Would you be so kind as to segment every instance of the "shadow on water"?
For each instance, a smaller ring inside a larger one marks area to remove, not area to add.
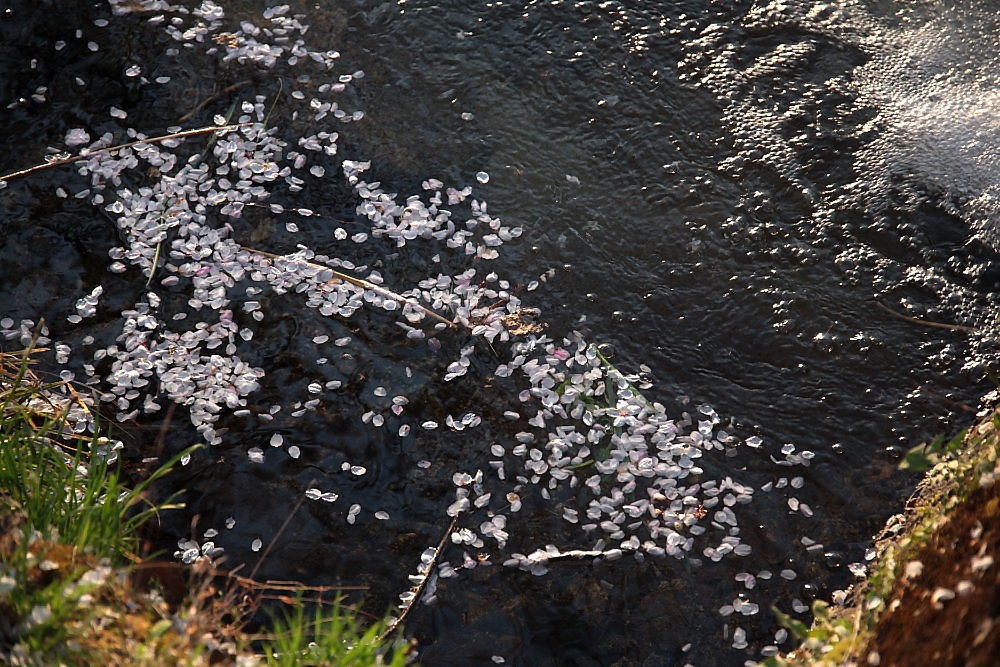
[[[874,217],[854,204],[825,208],[816,202],[859,177],[849,156],[867,139],[853,128],[872,115],[863,105],[846,112],[847,92],[805,95],[871,60],[870,52],[836,34],[809,33],[790,23],[750,23],[743,2],[721,10],[713,3],[472,3],[454,2],[331,2],[306,11],[311,40],[342,52],[341,65],[366,74],[340,98],[344,108],[364,108],[366,119],[343,127],[339,158],[366,159],[391,192],[416,192],[428,176],[462,184],[483,170],[491,179],[478,189],[493,213],[526,230],[493,266],[516,284],[547,278],[524,302],[541,308],[552,333],[580,329],[594,342],[609,345],[620,368],[646,366],[656,385],[647,394],[677,414],[710,403],[740,436],[761,435],[770,454],[788,442],[817,453],[810,467],[787,472],[805,478],[797,497],[817,510],[813,520],[789,511],[784,495],[757,493],[743,536],[755,555],[738,561],[567,562],[541,577],[486,562],[439,584],[437,604],[414,608],[406,629],[420,641],[425,665],[491,664],[496,654],[515,664],[738,664],[749,655],[729,648],[733,623],[716,612],[744,588],[732,580],[738,572],[794,568],[797,580],[761,579],[751,595],[766,612],[743,621],[755,649],[772,642],[768,607],[825,595],[850,583],[844,564],[860,560],[872,531],[897,509],[914,481],[893,469],[903,446],[962,424],[981,389],[972,383],[992,359],[962,370],[969,355],[989,348],[964,332],[920,327],[877,306],[889,295],[927,320],[972,316],[956,285],[988,301],[996,289],[993,272],[962,270],[993,263],[995,250],[973,239],[968,224],[931,193],[916,206],[904,200]],[[251,542],[269,540],[306,488],[337,489],[337,503],[307,502],[261,564],[258,577],[369,586],[363,604],[375,614],[394,604],[422,550],[442,536],[455,470],[488,469],[488,444],[515,441],[502,413],[517,406],[516,389],[490,376],[498,361],[484,346],[470,375],[445,386],[441,370],[471,340],[444,336],[440,352],[406,339],[387,314],[365,311],[341,321],[274,294],[261,297],[268,324],[238,351],[251,364],[268,370],[244,417],[225,415],[218,424],[225,440],[179,474],[191,513],[166,518],[162,547],[216,527],[229,564],[258,563]],[[225,65],[195,49],[165,57],[174,42],[136,16],[112,17],[105,5],[81,2],[55,13],[46,3],[12,2],[0,22],[0,163],[3,173],[34,164],[74,126],[96,135],[129,127],[157,134],[216,91],[247,79],[247,88],[223,96],[192,118],[191,127],[207,124],[243,95],[286,96],[295,85],[295,72]],[[114,342],[116,315],[142,298],[145,279],[135,271],[107,273],[107,250],[118,243],[111,218],[75,193],[83,186],[70,169],[46,171],[0,190],[0,314],[16,319],[46,317],[55,338],[84,349],[83,337],[95,337],[94,349]],[[815,124],[779,127],[794,148],[795,171],[733,130],[733,114],[754,109],[713,86],[713,49],[698,39],[725,31],[747,88],[725,89],[789,108],[807,99]],[[334,256],[329,219],[304,218],[293,236],[269,213],[253,210],[238,222],[237,238],[259,240],[278,252],[302,243]],[[411,423],[474,411],[484,416],[481,428],[395,435],[403,420],[390,414],[381,430],[361,422],[363,412],[388,409],[393,394],[406,395]],[[367,244],[350,260],[380,269],[388,285],[409,285],[439,269],[412,251]],[[563,539],[566,523],[541,498],[527,498],[509,550],[526,552]],[[296,195],[302,206],[353,222],[356,200],[339,178]],[[764,458],[741,453],[729,463],[756,488],[785,474]],[[107,290],[98,318],[76,327],[64,321],[76,300],[99,283]],[[344,384],[306,417],[292,416],[312,382]],[[804,44],[820,55],[760,73],[768,54]],[[148,417],[120,427],[134,447],[155,441],[161,422]],[[199,436],[178,415],[163,443],[178,450]],[[273,122],[302,135],[316,131],[278,103]],[[144,86],[122,73],[133,63],[167,83]],[[299,459],[269,450],[274,432],[302,449]],[[260,11],[254,2],[225,6],[238,19]],[[937,272],[923,284],[906,279],[908,266]],[[166,291],[165,309],[185,310],[185,295]],[[344,518],[354,502],[365,509],[352,526]],[[807,557],[802,534],[825,546]],[[268,454],[260,465],[246,459],[251,446]],[[112,105],[128,112],[127,122],[107,116]],[[239,326],[257,326],[242,312]],[[460,548],[446,557],[461,564]]]

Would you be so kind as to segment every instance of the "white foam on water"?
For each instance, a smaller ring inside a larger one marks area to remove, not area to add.
[[[1000,32],[1000,14],[983,3],[949,3],[949,7],[931,5],[924,15],[901,10],[898,24],[885,29],[885,38],[868,63],[852,71],[851,84],[857,92],[859,105],[871,106],[879,113],[871,122],[871,139],[856,156],[857,185],[871,196],[870,208],[890,208],[893,188],[906,188],[915,199],[930,193],[940,205],[967,221],[977,235],[995,249],[1000,250],[1000,61],[995,45]]]
[[[981,3],[898,3],[886,5],[878,16],[866,3],[850,2],[831,5],[792,1],[760,2],[727,23],[700,24],[692,18],[685,27],[690,34],[679,69],[681,79],[715,92],[734,151],[719,162],[722,170],[759,189],[756,200],[797,190],[802,214],[785,242],[799,244],[800,257],[812,261],[824,257],[826,246],[839,246],[836,261],[846,281],[862,286],[906,315],[976,328],[955,365],[976,375],[998,361],[992,342],[998,330],[995,308],[981,281],[989,274],[1000,245],[1000,78],[995,44],[1000,37],[1000,12]],[[965,252],[933,261],[927,259],[928,241],[925,218],[928,210],[965,223]],[[928,354],[928,362],[945,365],[955,358],[954,353]],[[888,249],[869,240],[870,231],[898,247]],[[930,297],[918,304],[905,296],[914,290]],[[857,339],[877,339],[877,332],[858,332]]]

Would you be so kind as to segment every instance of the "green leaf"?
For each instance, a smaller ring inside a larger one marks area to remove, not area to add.
[[[963,429],[948,442],[945,449],[950,454],[956,453],[960,448],[964,441],[967,430]]]
[[[150,630],[150,637],[152,640],[156,640],[163,636],[172,626],[172,622],[168,619],[162,619],[155,624]]]
[[[926,444],[922,444],[908,450],[899,465],[899,469],[904,470],[910,470],[916,472],[923,472],[928,470],[936,464],[938,460],[937,456],[931,452]]]
[[[795,641],[801,641],[807,637],[808,630],[807,626],[803,623],[786,614],[775,606],[772,606],[771,609],[780,625],[789,631]]]

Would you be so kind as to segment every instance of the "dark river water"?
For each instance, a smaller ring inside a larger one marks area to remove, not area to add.
[[[493,2],[402,0],[295,3],[310,50],[341,52],[331,70],[223,61],[211,38],[261,20],[262,2],[224,2],[225,17],[200,40],[177,41],[166,30],[177,11],[145,3],[47,2],[8,0],[0,25],[0,173],[39,164],[76,127],[124,143],[128,127],[156,137],[172,126],[203,127],[259,94],[284,140],[339,131],[337,156],[322,156],[326,179],[304,176],[304,190],[279,186],[270,200],[321,214],[294,218],[255,207],[229,222],[239,243],[279,254],[299,245],[378,270],[392,290],[409,289],[425,278],[477,268],[477,282],[492,270],[515,285],[541,284],[517,293],[558,339],[577,329],[623,372],[641,372],[642,393],[676,419],[710,405],[731,434],[764,442],[712,460],[705,468],[759,489],[741,514],[742,537],[754,553],[714,563],[707,557],[553,561],[542,577],[502,564],[510,552],[592,548],[552,503],[526,491],[520,515],[511,514],[507,549],[464,549],[489,561],[437,582],[436,601],[415,606],[404,624],[426,665],[473,665],[742,664],[776,641],[772,604],[788,612],[850,585],[849,563],[863,562],[871,536],[903,503],[916,479],[895,469],[905,448],[967,424],[995,369],[1000,113],[996,75],[997,9],[986,2]],[[306,500],[261,563],[256,577],[369,587],[354,600],[376,615],[396,604],[424,549],[437,543],[449,525],[456,470],[488,469],[491,445],[510,446],[524,426],[510,423],[502,412],[517,409],[519,388],[492,375],[507,352],[478,343],[467,375],[447,383],[442,376],[473,337],[445,331],[434,345],[406,339],[391,314],[365,308],[346,318],[324,316],[293,291],[261,295],[262,323],[234,306],[239,327],[255,328],[253,340],[238,342],[240,357],[266,372],[242,413],[224,408],[217,422],[221,443],[196,453],[167,486],[186,489],[187,510],[166,515],[158,539],[165,552],[211,528],[228,564],[254,566],[306,489],[336,490],[336,502]],[[92,356],[122,333],[122,313],[147,297],[146,276],[135,268],[109,273],[109,249],[124,243],[114,215],[83,191],[88,182],[68,165],[13,180],[0,193],[0,317],[48,321],[51,338],[74,348],[65,368],[106,378],[109,364]],[[468,183],[506,225],[524,229],[490,264],[454,251],[379,243],[341,243],[331,229],[362,233],[370,225],[338,170],[340,159],[372,161],[365,177],[404,199],[430,177],[460,188]],[[125,420],[116,430],[128,457],[163,455],[202,440],[180,405],[163,429],[164,411]],[[321,85],[361,70],[334,99],[356,122],[297,113]],[[397,436],[398,420],[376,429],[364,413],[388,409],[392,395],[405,395],[409,422],[440,421],[442,428]],[[188,293],[152,282],[165,314],[186,312]],[[95,316],[75,325],[65,319],[98,284],[105,289]],[[808,466],[776,466],[788,444],[815,453]],[[758,614],[718,614],[740,594],[760,606]],[[446,415],[481,414],[475,429],[444,428]],[[271,446],[275,432],[302,451],[296,459]],[[125,179],[141,187],[157,178],[145,165]],[[459,568],[464,548],[451,543],[440,558]],[[751,591],[734,576],[771,570]],[[311,393],[308,384],[340,381],[342,390]],[[303,403],[319,396],[321,405],[300,415]]]

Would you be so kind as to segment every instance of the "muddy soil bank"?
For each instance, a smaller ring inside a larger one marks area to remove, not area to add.
[[[893,515],[876,538],[867,576],[850,590],[843,606],[815,608],[816,621],[808,631],[791,621],[788,629],[805,634],[800,649],[770,664],[908,665],[966,665],[983,666],[995,664],[1000,651],[1000,461],[1000,412],[995,391],[983,401],[994,407],[982,411],[976,424],[950,442],[914,449],[908,458],[913,464],[933,463],[902,514]]]

